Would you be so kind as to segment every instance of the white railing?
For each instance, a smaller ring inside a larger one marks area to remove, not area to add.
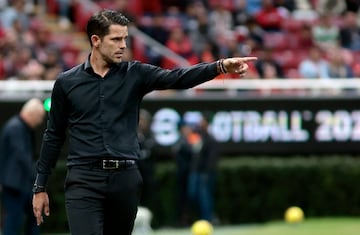
[[[360,79],[320,79],[318,80],[302,79],[226,79],[216,79],[197,86],[195,90],[218,91],[232,92],[243,91],[262,91],[264,95],[268,91],[276,90],[281,92],[282,91],[303,90],[318,94],[322,91],[330,91],[340,92],[349,90],[353,91],[360,90]],[[54,82],[55,81],[44,81],[34,80],[30,81],[14,80],[2,80],[0,83],[0,98],[27,95],[47,95],[51,92]],[[195,89],[190,89],[190,92]]]
[[[360,89],[360,79],[296,79],[217,79],[200,85],[199,84],[198,88],[205,89],[213,89],[236,90],[247,90],[270,89],[278,89],[282,90],[295,89],[341,89],[339,90],[348,89]]]
[[[47,92],[51,92],[54,82],[54,81],[33,80],[3,80],[1,81],[0,82],[0,92],[28,91],[33,92],[38,91]]]

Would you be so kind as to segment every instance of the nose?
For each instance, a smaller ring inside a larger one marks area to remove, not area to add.
[[[124,49],[128,46],[127,45],[125,38],[124,40],[121,40],[120,44],[120,48],[123,49]]]

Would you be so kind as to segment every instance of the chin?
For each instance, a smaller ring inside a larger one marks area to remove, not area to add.
[[[121,58],[116,58],[118,59],[114,59],[113,62],[114,63],[119,63],[123,61],[123,59]]]

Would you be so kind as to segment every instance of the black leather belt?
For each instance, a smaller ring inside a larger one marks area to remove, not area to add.
[[[108,159],[104,159],[98,162],[97,162],[96,166],[102,169],[107,170],[125,169],[136,165],[136,161],[134,160],[124,160]]]

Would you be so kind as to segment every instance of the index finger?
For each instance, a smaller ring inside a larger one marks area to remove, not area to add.
[[[42,208],[36,208],[32,209],[34,210],[34,215],[36,219],[37,223],[37,225],[39,225],[43,222],[42,213]]]
[[[243,61],[242,62],[254,61],[258,59],[257,57],[241,57],[239,58]]]

